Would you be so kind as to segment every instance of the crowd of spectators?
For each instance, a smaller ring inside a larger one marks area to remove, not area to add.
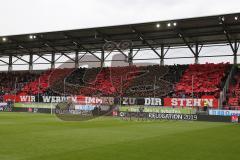
[[[72,69],[74,68],[49,70],[42,72],[29,72],[25,71],[11,72],[4,72],[0,73],[0,100],[4,94],[46,95],[74,95],[97,96],[117,96],[140,97],[164,97],[168,96],[173,97],[182,97],[180,98],[192,97],[199,98],[205,95],[212,95],[218,98],[219,93],[223,86],[230,69],[231,65],[222,63],[220,64],[208,64],[200,65],[196,64],[192,65],[183,65],[161,66],[157,65],[147,66],[130,66],[120,67],[84,68]],[[236,88],[233,93],[238,93]],[[240,96],[240,88],[239,90],[239,94]]]
[[[224,85],[227,77],[230,71],[231,66],[229,63],[225,63],[215,64],[210,63],[206,64],[197,64],[189,65],[188,69],[185,71],[180,80],[176,85],[175,88],[174,97],[179,97],[183,98],[188,97],[200,98],[203,96],[207,95],[211,95],[215,97],[215,98],[219,98],[219,96],[220,92]]]
[[[77,94],[91,96],[95,96],[99,95],[104,96],[121,96],[142,97],[146,97],[153,96],[160,97],[170,95],[174,90],[173,88],[175,83],[179,80],[182,74],[187,67],[187,65],[161,66],[156,65],[151,66],[144,66],[138,67],[134,66],[120,67],[115,67],[93,68],[88,69],[86,68],[81,68],[77,69],[70,74],[66,79],[65,88],[66,93],[71,94]]]
[[[229,109],[238,109],[239,111],[240,107],[240,69],[238,68],[236,68],[235,72],[231,80],[228,91],[227,90],[226,101],[223,103],[224,107],[224,108]]]
[[[1,90],[0,94],[2,95],[7,94],[15,94],[21,91],[22,88],[28,83],[32,81],[37,78],[40,74],[39,72],[20,71],[14,71],[12,72],[1,72],[0,75],[0,86]]]

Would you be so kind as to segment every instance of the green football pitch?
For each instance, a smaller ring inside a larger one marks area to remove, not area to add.
[[[82,122],[65,122],[58,119],[54,116],[46,114],[16,113],[0,113],[0,160],[171,160],[209,160],[211,159],[216,160],[239,159],[240,151],[240,128],[239,124],[199,122],[177,121],[148,121],[144,122],[134,121],[126,121],[116,118],[104,117]]]

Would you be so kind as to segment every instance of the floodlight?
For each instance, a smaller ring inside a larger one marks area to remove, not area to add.
[[[4,36],[2,39],[3,42],[6,42],[7,40],[6,36],[5,38]]]

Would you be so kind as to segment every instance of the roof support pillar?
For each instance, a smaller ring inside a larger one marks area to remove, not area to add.
[[[165,55],[164,48],[164,44],[161,45],[161,50],[160,61],[160,65],[163,66],[164,64],[164,59]]]
[[[131,48],[130,47],[130,51],[128,55],[128,60],[129,66],[132,66],[133,64],[133,49]]]
[[[101,54],[101,61],[100,59],[101,63],[101,66],[99,67],[104,67],[105,55],[104,49],[102,49]]]
[[[13,64],[13,63],[12,59],[13,61],[12,57],[14,56],[10,55],[9,56],[8,70],[9,72],[13,70],[13,66],[12,68]]]
[[[33,55],[34,54],[30,53],[29,58],[29,71],[32,71],[33,69]]]
[[[233,63],[236,65],[237,63],[237,56],[235,54],[234,57]]]
[[[233,52],[234,54],[234,58],[233,63],[236,64],[237,64],[237,54],[239,46],[238,45],[237,41],[235,40],[234,44],[234,48]]]
[[[230,33],[228,31],[228,26],[225,24],[223,19],[220,20],[220,21],[222,25],[223,29],[223,32],[226,37],[229,44],[233,52],[233,63],[236,64],[237,64],[237,54],[239,47],[239,45],[236,39],[235,40],[233,43],[232,40]]]
[[[55,69],[55,53],[53,51],[51,58],[51,69]]]
[[[79,68],[79,52],[77,50],[75,53],[75,68]]]
[[[195,50],[195,55],[194,53],[195,60],[195,64],[199,64],[199,52],[200,54],[199,49],[199,45],[196,41]]]

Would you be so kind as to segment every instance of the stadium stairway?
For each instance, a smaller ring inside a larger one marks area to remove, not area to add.
[[[227,104],[223,107],[226,109],[232,109],[236,110],[235,109],[239,110],[240,108],[240,72],[239,68],[236,67],[236,70],[233,76],[232,77],[231,82],[228,89],[227,94]]]

